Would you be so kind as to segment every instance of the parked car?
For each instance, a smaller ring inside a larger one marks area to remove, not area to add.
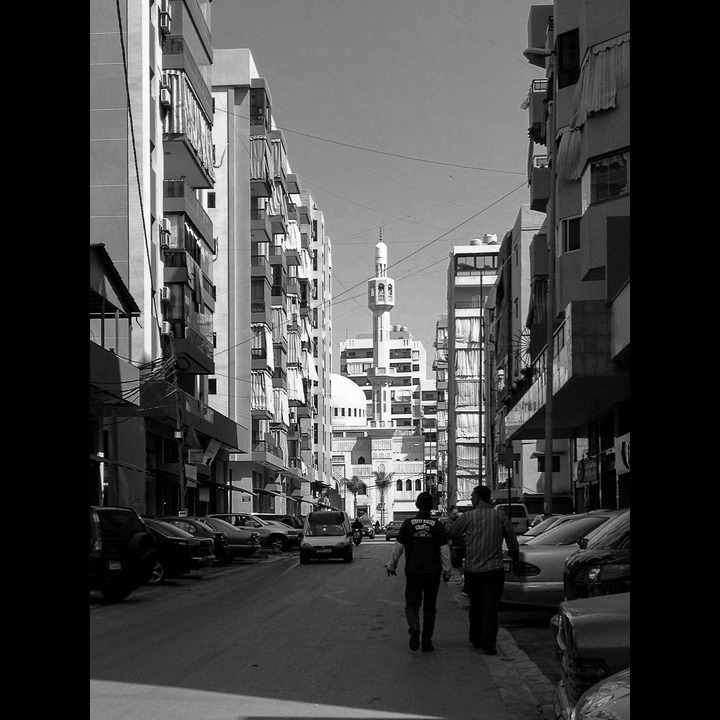
[[[132,508],[117,506],[90,506],[90,590],[98,590],[107,601],[114,602],[122,601],[151,577],[157,556],[157,542],[139,514]]]
[[[200,567],[206,567],[211,565],[215,562],[214,543],[211,538],[196,537],[174,525],[170,523],[151,518],[144,518],[145,523],[158,544],[158,553],[149,584],[159,584],[167,578],[183,576]]]
[[[385,527],[385,541],[392,540],[397,538],[399,530],[402,525],[403,521],[398,520],[389,522]]]
[[[630,592],[611,595],[560,602],[558,615],[551,621],[557,630],[556,639],[560,660],[560,680],[557,686],[553,702],[556,717],[568,720],[574,717],[572,713],[584,693],[598,683],[621,671],[630,667]]]
[[[300,533],[303,527],[304,518],[295,514],[284,514],[262,513],[252,513],[258,518],[274,522],[279,522],[296,530]]]
[[[577,515],[571,514],[566,515],[553,515],[532,526],[524,533],[517,536],[518,543],[522,545],[528,542],[531,538],[535,537],[552,528],[577,517]]]
[[[346,563],[352,562],[353,558],[352,528],[350,519],[346,511],[334,510],[321,510],[308,513],[305,519],[299,553],[300,564],[307,564],[313,559],[341,558]]]
[[[630,720],[630,667],[599,682],[583,693],[572,712],[570,716],[571,720]]]
[[[258,533],[248,528],[234,526],[220,518],[203,516],[193,518],[204,523],[214,530],[224,533],[228,540],[228,547],[229,559],[231,560],[237,557],[249,557],[257,554],[260,547],[260,543]]]
[[[196,537],[200,537],[211,538],[214,543],[214,554],[217,562],[226,562],[229,560],[230,555],[228,538],[223,532],[215,530],[199,520],[188,517],[180,516],[167,516],[158,518],[174,525]]]
[[[564,599],[563,573],[566,559],[574,551],[576,541],[585,536],[589,536],[622,511],[610,511],[605,513],[594,512],[575,515],[573,519],[562,523],[531,539],[520,547],[519,561],[517,565],[513,565],[506,549],[503,558],[505,573],[505,580],[502,597],[502,602],[554,608]]]
[[[626,509],[591,537],[579,539],[580,548],[570,555],[565,561],[563,578],[565,598],[569,600],[594,596],[630,592],[630,510]]]
[[[270,548],[278,552],[289,549],[300,542],[300,534],[297,530],[277,521],[264,520],[254,514],[248,513],[223,513],[210,515],[206,517],[214,517],[222,519],[234,526],[249,529],[257,533],[262,547]]]
[[[517,535],[523,534],[529,529],[531,520],[528,510],[525,504],[512,502],[514,503],[496,503],[493,507],[498,512],[503,512],[509,517]]]

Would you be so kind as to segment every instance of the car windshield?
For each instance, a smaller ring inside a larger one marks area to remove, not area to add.
[[[192,537],[190,534],[178,527],[170,523],[151,519],[146,519],[145,522],[153,529],[167,536],[182,538],[187,539]]]
[[[143,522],[137,514],[133,511],[118,509],[95,508],[96,510],[100,525],[104,534],[108,536],[118,535],[122,536],[146,531]]]
[[[343,520],[343,516],[342,513],[330,511],[320,511],[311,513],[308,517],[308,521],[309,525],[313,525],[320,524],[324,525],[333,524],[342,524]]]
[[[603,527],[589,539],[587,549],[591,549],[604,548],[609,549],[628,548],[630,543],[630,510],[612,519]]]
[[[510,505],[510,517],[526,517],[526,510],[524,506],[518,505]],[[496,506],[499,510],[507,514],[508,510],[507,511],[508,505],[501,505]]]
[[[204,518],[202,522],[214,529],[219,531],[226,532],[238,533],[240,531],[231,524],[221,519],[217,518]]]
[[[540,545],[546,546],[565,545],[576,543],[580,539],[608,520],[608,516],[602,516],[594,515],[592,516],[582,516],[572,520],[569,520],[549,529],[525,543],[525,547]]]
[[[543,520],[536,525],[526,531],[523,535],[526,536],[536,536],[544,532],[559,522],[560,522],[559,517],[552,516]]]
[[[325,525],[313,524],[308,526],[306,534],[308,536],[341,536],[345,535],[345,531],[342,525],[334,524]]]

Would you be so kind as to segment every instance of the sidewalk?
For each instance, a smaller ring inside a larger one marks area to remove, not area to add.
[[[509,631],[500,626],[497,645],[498,655],[482,657],[509,710],[519,720],[555,720],[553,705],[554,686],[540,670],[518,646]],[[461,577],[454,573],[449,583],[453,599],[466,618],[469,602],[461,591]]]

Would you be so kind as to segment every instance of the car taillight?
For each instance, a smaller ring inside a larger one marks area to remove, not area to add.
[[[513,569],[513,574],[519,577],[526,577],[539,575],[541,573],[541,569],[538,567],[529,563],[522,561],[518,561]]]
[[[91,520],[93,532],[92,533],[92,540],[90,546],[90,554],[95,557],[99,557],[102,552],[102,540],[99,515],[93,510],[91,513]]]

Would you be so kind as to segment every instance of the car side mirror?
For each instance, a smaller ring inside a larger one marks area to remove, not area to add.
[[[585,550],[587,547],[588,543],[588,539],[586,538],[582,538],[577,541],[577,543],[580,548],[580,549]]]

